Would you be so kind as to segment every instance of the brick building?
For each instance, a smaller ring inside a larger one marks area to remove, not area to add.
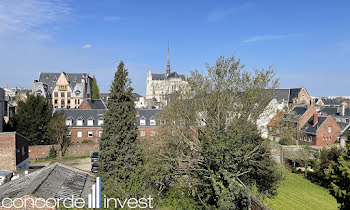
[[[25,137],[18,133],[14,132],[0,132],[0,170],[6,170],[13,171],[19,169],[28,169],[29,167],[29,158],[28,154],[29,140]]]
[[[332,116],[321,116],[320,117],[318,113],[316,113],[311,116],[303,126],[300,131],[304,132],[298,137],[298,141],[301,142],[308,142],[312,144],[310,145],[315,145],[320,146],[332,144],[337,142],[342,130],[335,120]]]
[[[157,135],[157,129],[159,128],[160,124],[159,120],[157,120],[157,114],[158,114],[163,110],[157,109],[138,109],[136,112],[137,128],[138,126],[139,134],[139,138],[145,138],[143,137],[153,136]]]
[[[274,98],[275,98],[286,107],[290,110],[294,108],[296,106],[309,106],[314,104],[314,100],[310,96],[305,88],[288,88],[286,89],[274,89]]]
[[[95,143],[97,143],[102,134],[102,126],[104,119],[104,114],[105,109],[56,109],[53,111],[63,111],[66,117],[66,125],[68,126],[69,132],[68,134],[71,138],[72,143],[81,143],[85,140],[89,140]]]

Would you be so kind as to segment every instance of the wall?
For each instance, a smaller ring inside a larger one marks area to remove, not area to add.
[[[90,156],[93,152],[98,150],[98,144],[72,144],[68,149],[68,151],[65,157],[75,157],[86,156]],[[41,158],[47,158],[49,154],[50,149],[53,145],[39,145],[35,146],[29,146],[29,159],[31,160],[35,160]]]
[[[0,170],[5,170],[14,171],[16,167],[16,154],[15,141],[15,137],[14,133],[0,133]]]
[[[316,140],[315,145],[326,145],[335,143],[337,139],[340,135],[341,133],[341,129],[336,122],[333,117],[329,116],[322,124],[318,130],[317,131]],[[332,132],[330,133],[328,133],[328,127],[331,126],[332,128]],[[327,136],[328,140],[329,141],[323,140],[324,137],[326,139]],[[331,138],[331,140],[328,139]]]
[[[310,108],[306,110],[306,111],[301,117],[299,120],[298,124],[298,128],[301,129],[304,125],[310,118],[312,116],[314,115],[312,114],[317,114],[316,110],[312,107],[310,107]]]
[[[94,143],[98,143],[100,137],[99,136],[99,132],[103,130],[102,127],[86,127],[76,128],[72,127],[74,128],[69,128],[69,130],[71,133],[71,139],[72,143],[81,143],[85,140],[90,140],[94,142]],[[76,133],[80,131],[82,132],[82,137],[78,137]],[[93,132],[93,136],[91,137],[88,136],[88,132],[91,131]]]

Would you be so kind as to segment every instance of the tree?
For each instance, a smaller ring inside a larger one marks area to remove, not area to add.
[[[208,73],[201,73],[197,71],[192,72],[186,88],[172,95],[171,102],[163,111],[161,115],[161,121],[163,125],[161,137],[167,144],[160,152],[159,158],[168,163],[170,174],[167,175],[170,182],[161,182],[170,189],[174,186],[183,186],[183,189],[190,189],[189,194],[204,207],[208,209],[216,208],[223,209],[249,209],[250,187],[256,186],[260,194],[269,195],[274,194],[281,176],[278,172],[277,166],[271,157],[269,143],[261,138],[256,125],[256,121],[272,98],[274,89],[279,81],[273,79],[274,74],[272,68],[265,70],[256,70],[252,73],[244,70],[244,65],[233,57],[228,58],[220,57],[214,66],[207,65]]]
[[[335,163],[331,164],[325,172],[325,173],[330,180],[331,181],[330,188],[331,186],[330,192],[336,199],[337,201],[340,205],[340,209],[350,209],[350,146],[348,143],[346,151],[343,151],[342,153]]]
[[[47,135],[47,128],[52,116],[52,108],[48,101],[42,96],[27,95],[27,100],[18,102],[17,114],[15,116],[15,123],[13,123],[17,125],[17,132],[25,136],[30,139],[29,145],[41,145],[50,144],[50,140]]]
[[[119,63],[110,91],[110,97],[108,101],[109,109],[105,111],[102,136],[100,140],[100,165],[99,169],[100,175],[104,183],[102,187],[103,191],[108,195],[115,195],[119,193],[119,196],[125,197],[139,193],[137,190],[138,183],[133,180],[136,176],[132,175],[137,172],[141,157],[138,154],[138,147],[136,142],[137,134],[137,130],[134,105],[132,93],[133,90],[130,86],[130,80],[128,77],[128,71],[125,69],[123,61]],[[111,186],[115,186],[115,188],[111,190]]]
[[[67,150],[71,143],[71,139],[70,138],[67,134],[68,134],[68,128],[66,125],[66,118],[63,112],[55,112],[52,118],[49,123],[48,132],[49,135],[51,139],[51,143],[53,144],[57,144],[59,148],[58,151],[59,157],[61,160]]]
[[[93,76],[92,87],[92,99],[100,99],[100,95],[99,88],[97,84],[97,80],[96,80],[95,76]]]

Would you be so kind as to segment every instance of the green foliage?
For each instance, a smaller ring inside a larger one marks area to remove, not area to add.
[[[189,209],[193,210],[198,209],[203,209],[191,195],[189,190],[185,188],[171,187],[167,190],[167,193],[163,195],[160,199],[156,200],[156,207],[160,209],[168,209],[166,208],[173,209]]]
[[[52,146],[51,148],[50,146],[49,157],[51,159],[55,159],[57,157],[57,153],[56,149]]]
[[[86,139],[81,142],[83,144],[94,144],[94,142],[93,141],[89,139]]]
[[[47,134],[48,129],[48,125],[51,119],[52,115],[52,110],[51,106],[45,98],[41,96],[27,95],[27,100],[18,102],[17,114],[15,116],[15,123],[17,126],[17,132],[25,136],[30,139],[29,145],[47,145],[51,143],[48,133]]]
[[[92,87],[92,99],[100,99],[100,95],[99,88],[97,84],[97,80],[96,80],[95,76],[93,76]]]
[[[296,141],[294,140],[292,139],[294,138],[284,138],[280,140],[279,143],[279,144],[284,145],[296,145]]]
[[[135,196],[143,192],[138,189],[143,185],[137,182],[138,177],[137,175],[140,164],[142,164],[136,141],[137,135],[137,130],[134,104],[132,94],[132,90],[128,76],[128,71],[124,67],[124,62],[119,63],[110,91],[110,97],[108,101],[109,108],[104,115],[103,132],[100,141],[100,149],[99,158],[100,164],[99,168],[101,177],[103,181],[102,189],[104,193],[120,197],[121,196]],[[110,185],[117,186],[115,189],[110,189]]]
[[[66,125],[66,118],[63,112],[55,112],[53,116],[48,125],[48,134],[53,144],[57,144],[59,147],[58,151],[59,155],[59,157],[61,160],[67,150],[71,143],[71,139],[67,136],[68,132],[68,128]]]
[[[327,177],[325,173],[325,170],[332,164],[336,162],[342,151],[342,150],[336,147],[333,147],[329,149],[323,149],[316,155],[316,159],[312,164],[312,169],[315,171],[309,171],[307,174],[307,178],[311,181],[316,183],[326,188],[330,188],[330,181]]]
[[[293,209],[304,210],[317,209],[328,210],[337,209],[338,205],[334,197],[329,194],[328,190],[316,184],[311,183],[309,180],[305,179],[302,175],[296,174],[291,173],[285,170],[285,179],[279,183],[279,187],[277,191],[277,196],[270,198],[266,197],[264,201],[267,205],[269,209],[275,210],[286,209]]]
[[[343,152],[342,153],[335,163],[331,164],[325,172],[325,173],[330,180],[331,182],[331,187],[330,191],[332,195],[336,198],[337,202],[341,205],[339,209],[350,209],[350,145],[347,145],[347,150]]]

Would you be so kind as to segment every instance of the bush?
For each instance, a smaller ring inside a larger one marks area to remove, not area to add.
[[[57,157],[57,153],[56,149],[52,146],[50,149],[49,154],[49,158],[54,159]]]
[[[85,139],[87,140],[83,140],[82,143],[83,144],[93,144],[95,143],[91,140]]]
[[[296,141],[290,138],[284,138],[282,139],[278,142],[282,145],[296,145]]]

